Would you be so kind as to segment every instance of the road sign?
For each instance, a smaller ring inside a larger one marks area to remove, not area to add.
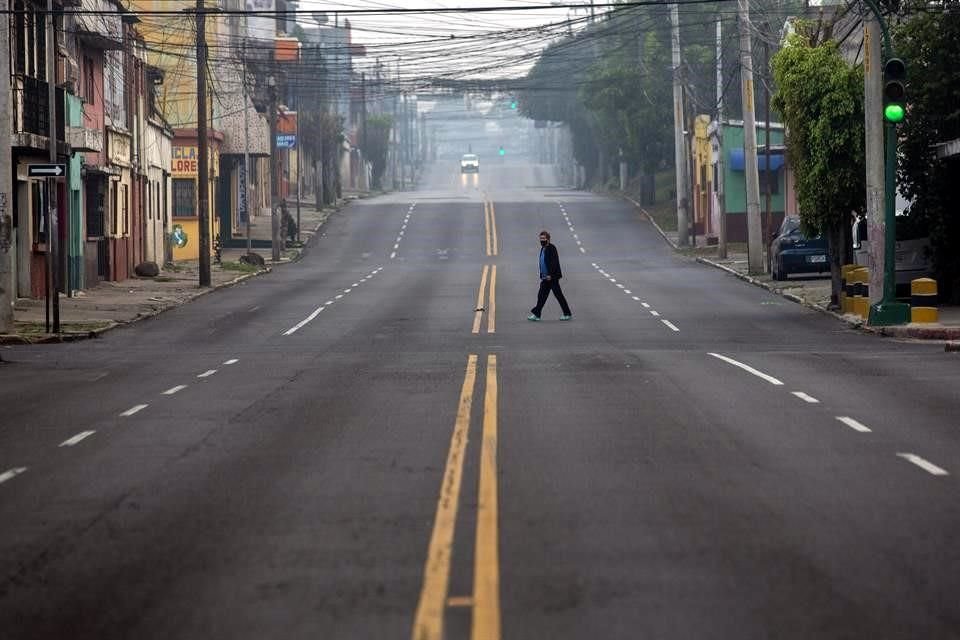
[[[65,164],[30,164],[28,167],[28,177],[58,177],[65,176],[66,172]]]
[[[277,148],[287,149],[291,149],[296,147],[296,134],[276,134],[276,144]]]

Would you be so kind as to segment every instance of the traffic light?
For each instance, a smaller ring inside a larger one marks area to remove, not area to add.
[[[516,99],[512,99],[510,104],[510,108],[514,110],[517,109],[517,103]]]
[[[499,148],[499,155],[501,156],[505,156],[505,150],[502,145]]]
[[[884,70],[883,100],[884,108],[884,117],[886,121],[895,124],[901,122],[905,116],[905,94],[906,68],[903,60],[898,58],[891,58],[885,63]]]

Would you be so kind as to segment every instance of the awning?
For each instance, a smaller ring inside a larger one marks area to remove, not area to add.
[[[734,171],[744,171],[744,150],[741,148],[734,148],[729,151],[729,157],[730,169]],[[771,149],[769,157],[769,166],[771,171],[776,171],[783,167],[785,161],[783,151]],[[766,155],[758,148],[757,161],[759,171],[764,171],[766,166]]]

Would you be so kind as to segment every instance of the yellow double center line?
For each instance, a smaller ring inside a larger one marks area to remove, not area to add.
[[[449,606],[473,606],[471,640],[500,640],[501,634],[499,579],[497,450],[498,444],[498,400],[497,359],[495,355],[487,355],[485,396],[478,485],[478,504],[475,546],[473,596],[448,596],[455,529],[477,372],[478,355],[470,354],[468,360],[445,470],[425,567],[424,581],[416,613],[413,631],[413,640],[443,640],[444,613]]]
[[[483,312],[486,311],[488,320],[487,329],[487,333],[495,333],[496,327],[496,291],[497,269],[497,265],[484,265],[481,276],[481,281],[475,311],[475,315],[472,330],[472,334],[479,334],[482,323]],[[485,306],[485,298],[489,294],[487,303]],[[489,276],[489,291],[487,288]]]
[[[496,223],[496,213],[493,201],[485,198],[484,202],[485,228],[486,256],[494,256],[498,255],[499,251]]]

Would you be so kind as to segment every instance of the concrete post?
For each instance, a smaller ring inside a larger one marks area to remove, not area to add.
[[[752,58],[752,49],[748,0],[738,0],[738,23],[740,39],[741,69],[741,84],[743,111],[744,161],[745,165],[748,249],[748,271],[752,276],[764,273],[762,249],[762,237],[757,157],[756,126],[754,108],[754,92]]]
[[[687,165],[685,140],[683,132],[684,128],[683,91],[681,80],[681,58],[679,24],[679,13],[677,4],[670,4],[670,10],[672,37],[673,95],[675,160],[677,214],[678,246],[689,246],[689,224],[686,195],[689,191],[686,172]]]
[[[0,333],[12,333],[14,324],[13,307],[16,297],[16,285],[13,279],[13,259],[12,190],[12,117],[11,90],[6,81],[0,88]],[[0,51],[8,53],[10,30],[6,24],[0,26]],[[6,79],[10,78],[10,60],[8,55],[0,55],[0,78]]]
[[[870,268],[869,301],[871,305],[880,302],[883,296],[885,246],[885,192],[882,81],[882,44],[879,24],[875,16],[868,12],[864,16],[864,92],[866,183],[867,232],[869,241],[868,264]]]

